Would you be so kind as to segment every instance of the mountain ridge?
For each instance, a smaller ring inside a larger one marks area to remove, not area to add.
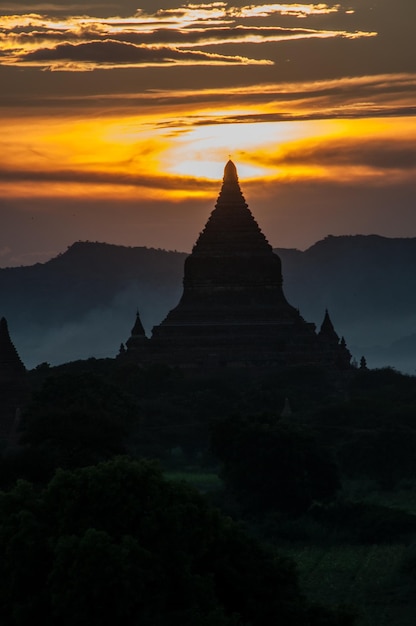
[[[51,260],[29,266],[0,268],[0,314],[7,318],[15,344],[28,368],[44,361],[60,363],[79,358],[115,356],[121,343],[127,339],[138,307],[147,333],[175,306],[182,292],[183,264],[188,253],[153,248],[126,246],[101,242],[77,241]],[[344,335],[358,360],[362,353],[376,348],[374,363],[378,365],[379,355],[394,343],[391,365],[400,367],[397,344],[404,337],[414,335],[416,327],[416,238],[389,238],[377,235],[330,235],[303,251],[293,248],[274,248],[282,261],[285,294],[289,302],[300,310],[303,317],[319,326],[328,307],[338,335]],[[406,360],[412,360],[412,355],[406,354]]]

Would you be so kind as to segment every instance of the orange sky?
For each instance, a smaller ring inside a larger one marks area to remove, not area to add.
[[[103,114],[92,119],[78,119],[66,115],[49,118],[40,116],[23,118],[10,116],[0,139],[0,166],[3,173],[0,190],[6,196],[74,197],[91,196],[135,199],[140,188],[141,198],[179,201],[190,197],[212,199],[218,189],[224,163],[230,155],[238,165],[240,180],[251,186],[261,182],[280,184],[288,180],[309,181],[366,182],[376,184],[383,179],[388,168],[391,182],[411,180],[414,170],[402,161],[411,158],[416,139],[416,126],[412,117],[369,117],[354,119],[332,119],[284,121],[277,123],[267,121],[267,105],[244,107],[234,107],[169,110],[162,113],[122,114]],[[236,116],[260,117],[259,121],[229,123],[228,118]]]
[[[238,166],[241,183],[251,208],[272,245],[304,248],[328,234],[377,233],[389,236],[416,236],[415,198],[416,142],[416,60],[411,52],[416,6],[399,0],[392,12],[391,1],[334,3],[217,3],[143,2],[135,9],[130,1],[76,6],[60,0],[47,5],[28,0],[17,8],[14,3],[0,1],[0,65],[2,128],[0,145],[0,265],[24,264],[48,258],[79,239],[189,250],[215,202],[225,161],[231,156]]]

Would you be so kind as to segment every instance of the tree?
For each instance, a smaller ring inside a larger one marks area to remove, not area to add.
[[[138,408],[137,403],[126,394],[94,374],[88,373],[68,374],[47,378],[42,387],[34,396],[23,417],[21,440],[28,450],[27,458],[32,457],[36,459],[43,456],[43,464],[46,475],[50,477],[51,472],[58,467],[71,468],[89,465],[125,452],[125,441],[129,426],[137,418]]]
[[[242,417],[236,416],[217,422],[213,429],[212,440],[213,452],[222,464],[221,473],[227,488],[234,494],[244,510],[248,512],[259,512],[277,510],[296,513],[307,509],[314,500],[324,500],[333,496],[339,487],[338,470],[329,453],[310,436],[304,432],[280,421],[274,417],[264,415],[255,417]]]
[[[9,492],[0,494],[0,603],[3,626],[28,626],[38,621],[46,626],[100,626],[119,624],[147,626],[267,626],[273,623],[283,623],[288,626],[334,626],[341,623],[322,608],[322,619],[307,606],[299,591],[295,573],[290,562],[269,553],[244,534],[240,527],[209,506],[202,496],[187,486],[166,481],[153,463],[118,458],[105,463],[72,471],[59,470],[47,486],[39,491],[31,483],[20,482]]]

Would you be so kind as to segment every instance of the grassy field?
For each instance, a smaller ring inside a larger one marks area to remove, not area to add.
[[[416,605],[409,584],[400,570],[406,547],[402,544],[362,546],[357,545],[286,547],[283,551],[296,561],[303,590],[310,599],[329,606],[344,605],[352,608],[358,613],[357,626],[414,626],[416,622]]]
[[[357,626],[416,626],[416,577],[412,578],[403,571],[403,563],[409,553],[409,544],[413,546],[411,537],[398,539],[392,536],[390,541],[380,544],[348,542],[341,538],[338,542],[335,535],[326,537],[315,530],[316,541],[311,534],[311,540],[303,542],[277,541],[277,548],[296,562],[302,587],[309,599],[331,606],[342,605],[353,608],[357,614]],[[404,488],[396,491],[386,492],[375,490],[364,490],[359,501],[416,514],[416,491],[412,488]]]
[[[364,501],[368,503],[377,504],[405,511],[416,515],[416,481],[407,481],[399,485],[393,490],[388,491],[382,490],[372,481],[358,480],[348,480],[343,485],[343,489],[344,497],[356,501]]]
[[[272,541],[278,551],[292,558],[297,565],[302,588],[309,599],[330,606],[345,606],[357,613],[357,626],[416,626],[416,582],[402,572],[402,564],[407,552],[408,546],[392,537],[392,541],[381,545],[374,545],[351,544],[342,540],[338,543],[333,536],[329,538],[318,527],[315,531],[315,538],[304,542],[285,539]],[[361,496],[364,501],[407,511],[416,515],[416,492],[412,489],[404,489],[396,492],[386,493],[370,490]],[[165,473],[169,479],[186,481],[204,493],[215,492],[223,484],[216,473],[205,473],[190,469],[189,471],[170,471]]]
[[[223,483],[216,473],[210,472],[203,472],[191,470],[187,471],[185,470],[177,471],[166,471],[165,475],[169,480],[184,481],[192,485],[202,493],[206,493],[210,491],[214,491],[220,489]]]

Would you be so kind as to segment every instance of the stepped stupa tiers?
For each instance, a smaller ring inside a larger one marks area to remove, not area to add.
[[[183,283],[183,294],[177,306],[169,312],[164,321],[153,329],[151,338],[147,340],[138,314],[131,336],[127,342],[127,349],[122,355],[143,364],[156,362],[185,367],[245,366],[249,367],[282,366],[313,364],[345,369],[349,367],[351,356],[336,334],[327,311],[320,333],[316,333],[315,325],[304,320],[296,309],[287,302],[283,290],[281,262],[261,231],[246,202],[240,188],[236,166],[229,160],[225,167],[222,186],[216,205],[185,263]]]

